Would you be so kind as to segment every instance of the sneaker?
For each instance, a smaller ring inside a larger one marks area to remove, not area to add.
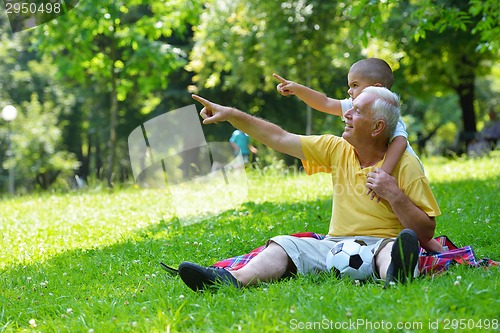
[[[418,261],[418,255],[419,251],[418,244],[418,240],[415,232],[410,229],[404,229],[398,235],[393,245],[391,253],[391,262],[388,268],[385,285],[386,289],[390,283],[404,283],[413,278],[414,271]]]
[[[241,288],[242,286],[240,282],[228,271],[222,268],[216,267],[204,267],[188,262],[182,262],[179,266],[178,272],[183,282],[194,291],[198,291],[206,289],[212,286],[221,285],[231,285],[237,288]]]

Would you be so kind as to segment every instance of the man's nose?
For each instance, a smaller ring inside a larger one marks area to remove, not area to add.
[[[347,118],[349,116],[350,118],[353,108],[352,106],[351,108],[350,108],[345,112],[343,116]]]

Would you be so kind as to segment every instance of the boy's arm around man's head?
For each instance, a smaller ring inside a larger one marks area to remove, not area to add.
[[[386,155],[382,168],[387,174],[392,174],[397,164],[401,158],[405,151],[407,147],[407,139],[402,136],[396,136],[389,145],[387,150]]]

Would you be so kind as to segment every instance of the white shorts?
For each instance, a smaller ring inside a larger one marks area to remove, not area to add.
[[[303,274],[316,273],[327,271],[326,262],[327,253],[339,242],[348,239],[355,239],[364,241],[374,254],[378,253],[378,250],[382,248],[386,244],[394,239],[363,236],[356,236],[338,237],[326,236],[323,240],[307,237],[283,236],[277,236],[270,239],[267,243],[274,242],[282,247],[295,265],[297,269],[297,273]],[[375,260],[375,255],[372,259]]]

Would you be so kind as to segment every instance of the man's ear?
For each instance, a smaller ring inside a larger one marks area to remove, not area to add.
[[[372,126],[372,136],[374,137],[379,135],[385,131],[386,125],[384,121],[382,120],[378,120],[374,122]]]

